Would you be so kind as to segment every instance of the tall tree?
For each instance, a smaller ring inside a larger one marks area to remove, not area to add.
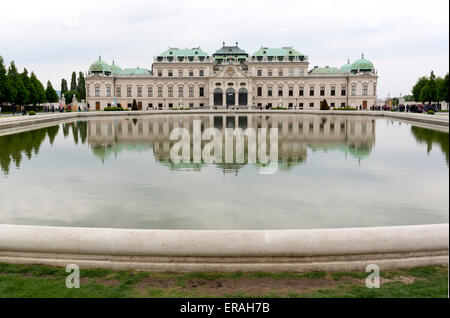
[[[7,74],[8,80],[10,84],[10,95],[9,102],[14,103],[16,103],[16,100],[18,92],[18,72],[16,67],[14,61],[11,61]]]
[[[30,101],[35,107],[38,103],[39,104],[43,103],[47,101],[46,96],[46,92],[44,86],[37,78],[33,71],[30,77],[30,81],[32,89],[30,92]]]
[[[58,96],[56,92],[52,86],[51,82],[49,80],[47,83],[46,91],[45,91],[47,102],[52,103],[58,102]]]
[[[28,100],[29,92],[26,87],[23,81],[23,78],[25,78],[24,74],[19,74],[17,69],[13,61],[12,61],[8,70],[8,76],[10,80],[13,92],[13,97],[12,101],[14,104],[21,105],[25,105]]]
[[[68,85],[66,79],[63,78],[61,81],[61,96],[62,98],[67,91],[68,93]]]
[[[85,80],[84,76],[82,72],[79,72],[77,87],[77,91],[79,94],[81,100],[86,100],[86,91]]]
[[[423,87],[427,84],[428,80],[425,76],[420,78],[419,78],[417,82],[414,86],[412,90],[414,101],[419,102],[419,101],[421,102],[420,98]]]
[[[447,73],[444,78],[437,78],[436,82],[436,86],[437,94],[436,92],[438,102],[444,101],[448,102],[449,100],[449,73]]]
[[[76,72],[73,72],[72,74],[70,88],[71,91],[76,91],[77,89],[77,83],[76,76]]]
[[[24,104],[26,105],[31,103],[31,97],[35,95],[34,88],[31,84],[30,78],[29,78],[27,69],[25,67],[24,70],[20,75],[25,88],[23,105]]]
[[[7,75],[7,71],[2,56],[0,56],[0,105],[11,102],[12,98],[11,93],[11,87],[9,79]]]

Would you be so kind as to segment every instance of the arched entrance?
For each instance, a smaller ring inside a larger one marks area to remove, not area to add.
[[[222,106],[223,104],[223,94],[222,89],[218,88],[217,87],[214,91],[214,106]]]
[[[235,104],[235,90],[232,88],[228,88],[226,92],[226,106],[234,106]]]
[[[248,93],[247,89],[243,88],[242,87],[239,91],[238,98],[238,105],[241,106],[247,106],[248,102]]]

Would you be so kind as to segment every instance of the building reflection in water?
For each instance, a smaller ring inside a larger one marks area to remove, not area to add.
[[[201,131],[213,127],[221,130],[223,137],[225,128],[234,128],[238,127],[242,129],[253,128],[257,133],[259,128],[278,128],[278,151],[279,161],[278,166],[280,170],[287,170],[296,165],[300,164],[306,160],[308,147],[313,151],[326,150],[340,150],[356,158],[360,159],[369,155],[375,142],[375,121],[372,117],[362,116],[301,116],[272,115],[268,116],[252,115],[220,115],[196,116],[192,115],[180,116],[157,116],[137,118],[95,119],[87,121],[88,137],[88,142],[94,154],[103,160],[116,155],[123,151],[146,151],[152,149],[156,161],[164,164],[173,169],[184,169],[199,170],[205,163],[184,163],[176,164],[170,161],[170,150],[177,141],[170,141],[170,133],[175,128],[186,128],[190,133],[192,150],[192,140],[193,120],[201,120]],[[237,172],[243,164],[231,163],[215,164],[226,172]],[[245,156],[244,165],[248,163],[247,138],[245,138]],[[267,133],[267,155],[270,151],[269,133]],[[210,141],[202,141],[202,149]]]

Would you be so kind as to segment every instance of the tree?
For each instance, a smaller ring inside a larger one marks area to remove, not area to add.
[[[63,97],[64,96],[67,91],[68,93],[68,88],[67,81],[63,78],[61,81],[61,97]]]
[[[131,110],[136,111],[138,110],[138,108],[137,104],[136,99],[133,99],[132,107]]]
[[[329,107],[327,102],[325,98],[320,104],[320,110],[330,110],[330,107]]]
[[[414,101],[418,102],[422,100],[420,100],[421,91],[428,81],[428,80],[425,76],[420,78],[419,78],[417,82],[414,86],[412,90]]]
[[[0,55],[0,105],[11,102],[12,98],[11,86],[7,73],[6,67],[5,67],[3,58]]]
[[[71,104],[74,96],[78,100],[80,100],[80,97],[77,91],[70,91],[66,92],[64,96],[65,96],[65,101],[66,105]]]
[[[58,100],[59,98],[50,81],[48,81],[47,84],[46,91],[45,91],[47,102],[52,103],[58,102]]]
[[[79,72],[77,87],[77,91],[79,94],[81,100],[86,100],[86,89],[84,76],[82,72]]]
[[[405,102],[413,102],[414,100],[414,99],[413,95],[404,95],[403,98]]]
[[[34,97],[35,91],[34,93],[34,88],[31,84],[30,78],[29,78],[27,69],[25,67],[24,70],[20,75],[22,79],[23,84],[25,88],[25,90],[23,96],[24,96],[23,100],[23,104],[27,105],[31,103],[31,99],[33,95]]]
[[[23,82],[23,77],[24,79],[23,73],[19,74],[17,69],[13,61],[12,61],[8,70],[8,76],[11,84],[13,95],[11,100],[13,104],[22,105],[23,105],[27,102],[29,93],[25,86]]]
[[[438,102],[444,101],[449,102],[449,73],[447,73],[444,78],[437,78],[436,82],[436,86],[437,94],[436,92]]]
[[[427,102],[431,104],[435,99],[436,95],[436,91],[433,83],[429,81],[425,85],[422,89],[421,92],[419,99],[420,102]]]
[[[18,92],[18,74],[17,69],[14,63],[14,61],[11,61],[7,74],[8,80],[10,84],[10,95],[9,102],[13,103],[13,105],[16,101],[17,96]]]
[[[77,83],[76,76],[76,72],[73,72],[72,74],[70,88],[71,91],[76,91],[77,89]]]
[[[43,103],[47,101],[46,94],[46,92],[42,83],[37,79],[36,75],[32,71],[30,78],[30,82],[32,89],[30,95],[30,101],[35,107],[38,103],[39,104]]]

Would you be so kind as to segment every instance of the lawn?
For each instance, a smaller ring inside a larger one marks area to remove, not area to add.
[[[68,273],[62,268],[33,265],[13,265],[0,263],[0,297],[24,297],[28,298],[41,297],[144,297],[187,298],[210,297],[245,298],[250,297],[291,298],[358,297],[448,297],[448,267],[434,266],[381,272],[381,289],[369,289],[365,287],[365,279],[368,274],[364,272],[346,272],[328,273],[320,271],[300,274],[286,273],[275,274],[271,273],[162,273],[92,269],[80,270],[80,289],[67,289],[65,283]]]

